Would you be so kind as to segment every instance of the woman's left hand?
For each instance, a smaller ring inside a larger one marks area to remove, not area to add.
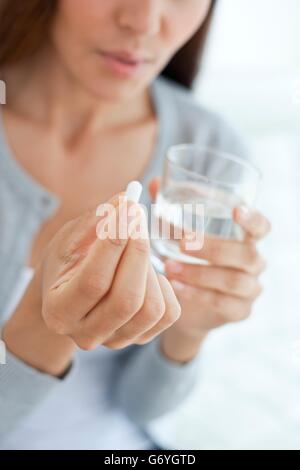
[[[266,268],[266,262],[257,249],[257,243],[267,236],[271,229],[271,224],[263,214],[244,206],[233,209],[233,219],[245,232],[244,241],[225,240],[215,237],[205,236],[203,249],[196,251],[189,251],[190,239],[181,241],[181,248],[182,252],[208,262],[208,265],[194,265],[167,260],[165,264],[165,270],[180,303],[182,311],[181,318],[161,335],[161,347],[163,352],[169,359],[181,363],[188,362],[197,354],[202,343],[210,331],[229,323],[239,322],[248,318],[251,313],[253,304],[262,292],[262,287],[259,280],[260,276]],[[154,201],[160,184],[160,178],[155,178],[150,182],[149,191]]]
[[[260,276],[266,268],[266,262],[257,250],[257,242],[264,238],[270,231],[271,227],[269,221],[260,213],[243,206],[233,210],[234,220],[244,229],[245,235],[244,241],[225,240],[209,236],[205,237],[203,250],[190,252],[187,248],[188,240],[181,241],[181,248],[184,253],[208,261],[210,265],[195,265],[179,263],[168,259],[165,264],[166,274],[170,281],[182,307],[182,314],[179,320],[162,335],[162,348],[166,356],[180,362],[188,361],[196,355],[203,340],[210,331],[225,324],[242,321],[248,318],[251,312],[254,302],[263,291],[259,281]]]

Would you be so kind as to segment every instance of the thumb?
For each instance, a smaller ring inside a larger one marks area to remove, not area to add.
[[[152,179],[150,183],[149,182],[149,187],[148,187],[150,195],[152,200],[155,200],[156,198],[157,193],[159,189],[161,182],[160,178],[159,177],[155,177],[157,178]]]
[[[73,252],[82,251],[86,252],[91,245],[97,238],[97,230],[96,232],[97,225],[101,219],[105,217],[109,210],[113,207],[117,208],[124,193],[120,193],[115,195],[106,202],[102,204],[96,209],[95,208],[88,210],[75,219],[71,220],[62,227],[61,231],[61,236],[65,241],[65,248],[68,252],[68,256],[71,256]],[[98,210],[103,207],[103,215],[99,216],[97,214]],[[107,207],[106,212],[104,209]]]

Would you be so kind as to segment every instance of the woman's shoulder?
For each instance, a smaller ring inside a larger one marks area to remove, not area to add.
[[[216,112],[204,106],[197,102],[194,92],[169,79],[161,76],[157,81],[157,87],[163,102],[176,130],[180,139],[188,143],[191,142],[206,146],[217,148],[225,152],[234,153],[243,157],[246,157],[248,153],[245,139],[235,126]]]

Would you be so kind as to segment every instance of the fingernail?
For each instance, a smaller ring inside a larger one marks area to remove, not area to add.
[[[165,264],[166,270],[174,274],[178,274],[182,272],[183,268],[181,264],[177,262],[172,260],[168,260]]]
[[[238,209],[239,213],[239,217],[245,221],[249,220],[251,216],[251,211],[249,207],[245,205],[240,205]]]
[[[185,290],[185,285],[182,283],[176,280],[172,280],[170,281],[173,288],[175,292],[178,291],[176,292],[181,292]]]
[[[120,204],[119,209],[119,228],[122,233],[126,238],[132,236],[136,231],[142,222],[142,212],[140,208],[137,204],[129,206],[126,200]]]

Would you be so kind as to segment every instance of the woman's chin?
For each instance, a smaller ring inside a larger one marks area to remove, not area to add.
[[[121,101],[126,100],[132,97],[147,87],[148,82],[146,79],[142,80],[129,80],[125,82],[113,79],[103,80],[103,78],[98,80],[85,84],[85,88],[88,89],[93,96],[98,99],[110,101]]]

